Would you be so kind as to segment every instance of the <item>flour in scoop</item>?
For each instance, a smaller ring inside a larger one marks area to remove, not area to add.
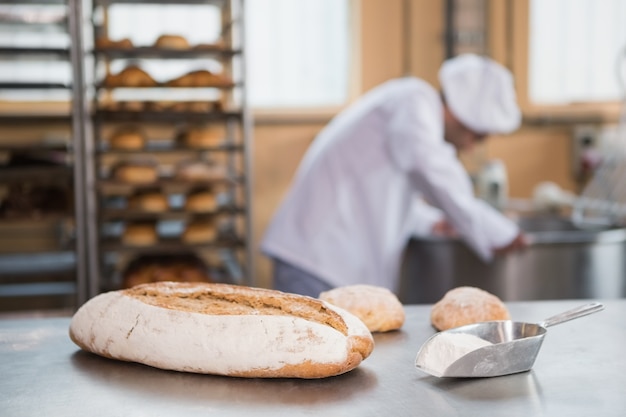
[[[427,343],[420,351],[416,359],[416,366],[426,370],[430,373],[437,376],[441,376],[450,365],[463,356],[470,352],[485,346],[491,345],[492,343],[473,335],[464,333],[444,333],[439,334]]]

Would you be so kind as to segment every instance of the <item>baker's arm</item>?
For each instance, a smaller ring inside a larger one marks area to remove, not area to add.
[[[480,257],[485,260],[490,260],[498,248],[505,248],[520,236],[520,231],[516,224],[484,202],[475,198],[469,177],[456,156],[454,148],[444,141],[442,127],[437,124],[442,120],[440,99],[434,94],[417,94],[396,106],[389,124],[388,148],[392,158],[399,168],[407,174],[415,186],[425,197],[431,203],[443,211],[449,221],[456,230]]]

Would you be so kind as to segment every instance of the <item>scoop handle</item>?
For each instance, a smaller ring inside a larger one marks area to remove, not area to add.
[[[604,305],[598,302],[595,302],[577,307],[548,318],[541,323],[541,326],[548,327],[559,324],[578,318],[594,313],[604,310]]]

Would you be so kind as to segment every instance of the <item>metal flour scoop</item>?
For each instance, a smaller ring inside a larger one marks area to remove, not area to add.
[[[437,333],[428,339],[421,347],[416,358],[416,367],[424,372],[437,377],[494,377],[527,371],[531,369],[540,349],[548,327],[603,310],[604,306],[599,303],[590,303],[551,317],[540,323],[529,323],[510,321],[491,321],[462,326]]]

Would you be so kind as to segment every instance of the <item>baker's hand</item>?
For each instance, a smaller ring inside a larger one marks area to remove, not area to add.
[[[494,250],[494,255],[502,255],[521,250],[527,247],[529,243],[527,236],[521,231],[511,242],[506,245],[502,247],[496,248]]]
[[[431,231],[432,235],[446,237],[454,237],[458,235],[455,230],[446,220],[442,219],[433,224]]]

